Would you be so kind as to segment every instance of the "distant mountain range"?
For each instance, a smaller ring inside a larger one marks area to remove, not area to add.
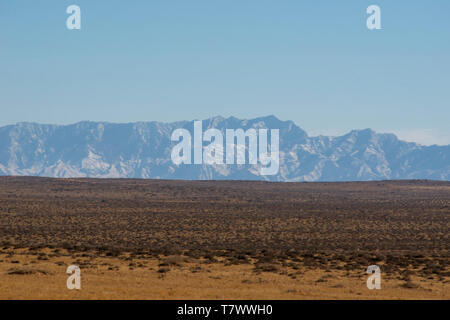
[[[279,174],[272,176],[260,176],[254,165],[174,165],[171,159],[171,151],[176,142],[171,142],[171,133],[181,127],[193,132],[193,121],[184,121],[171,123],[147,122],[120,124],[101,122],[82,122],[70,125],[48,125],[32,123],[22,123],[0,127],[0,175],[9,175],[63,177],[139,178],[178,179],[200,180],[211,179],[291,181],[357,181],[399,179],[423,179],[450,180],[450,146],[424,146],[399,140],[394,134],[379,134],[369,129],[352,131],[342,136],[336,137],[319,136],[311,137],[292,121],[282,121],[273,116],[269,116],[246,120],[234,118],[214,117],[203,121],[203,129],[215,128],[220,130],[258,128],[279,129],[280,137],[280,165]]]

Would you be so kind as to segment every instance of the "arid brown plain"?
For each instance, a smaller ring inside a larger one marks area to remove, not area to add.
[[[106,298],[135,298],[139,299],[172,298],[247,298],[272,299],[283,298],[449,298],[449,269],[450,183],[430,181],[390,181],[335,183],[275,183],[240,181],[177,181],[114,179],[60,179],[21,177],[0,177],[0,298]],[[82,290],[74,293],[65,288],[65,268],[70,264],[80,264],[84,281]],[[372,263],[382,267],[383,290],[370,291],[365,287],[366,269]],[[41,290],[32,290],[39,285]]]

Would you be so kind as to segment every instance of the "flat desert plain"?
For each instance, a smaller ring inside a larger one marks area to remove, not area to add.
[[[0,177],[0,299],[450,299],[449,235],[450,217],[450,182],[422,181],[392,181],[329,183],[279,183],[236,181],[180,181],[113,179],[57,179],[30,177]],[[81,290],[69,290],[66,285],[68,265],[78,265],[81,270]],[[366,268],[377,264],[381,270],[381,290],[368,290]]]

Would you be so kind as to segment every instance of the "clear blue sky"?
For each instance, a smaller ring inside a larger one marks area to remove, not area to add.
[[[188,0],[156,1],[44,0],[40,1],[0,0],[0,126],[22,121],[65,124],[83,120],[121,122],[154,120],[165,121],[202,119],[216,115],[249,118],[272,114],[283,120],[292,120],[311,134],[341,134],[351,129],[370,128],[380,132],[396,132],[403,138],[424,143],[450,144],[450,1],[386,0],[308,1],[294,0]],[[370,31],[366,28],[366,8],[371,4],[380,5],[382,12],[382,30]],[[80,31],[66,29],[66,7],[72,4],[81,6],[82,24]]]

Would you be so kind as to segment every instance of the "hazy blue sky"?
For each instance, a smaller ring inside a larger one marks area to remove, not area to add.
[[[350,130],[370,127],[377,131],[399,133],[399,137],[424,143],[450,144],[450,1],[388,0],[305,1],[297,0],[190,0],[154,1],[47,0],[39,1],[0,0],[0,125],[24,121],[65,124],[83,120],[121,122],[154,120],[165,121],[201,119],[216,115],[246,118],[273,114],[283,120],[293,120],[310,134],[339,134]],[[382,30],[369,31],[366,27],[366,8],[371,4],[380,5],[382,12]],[[82,30],[67,30],[66,25],[66,7],[72,4],[81,6]]]

